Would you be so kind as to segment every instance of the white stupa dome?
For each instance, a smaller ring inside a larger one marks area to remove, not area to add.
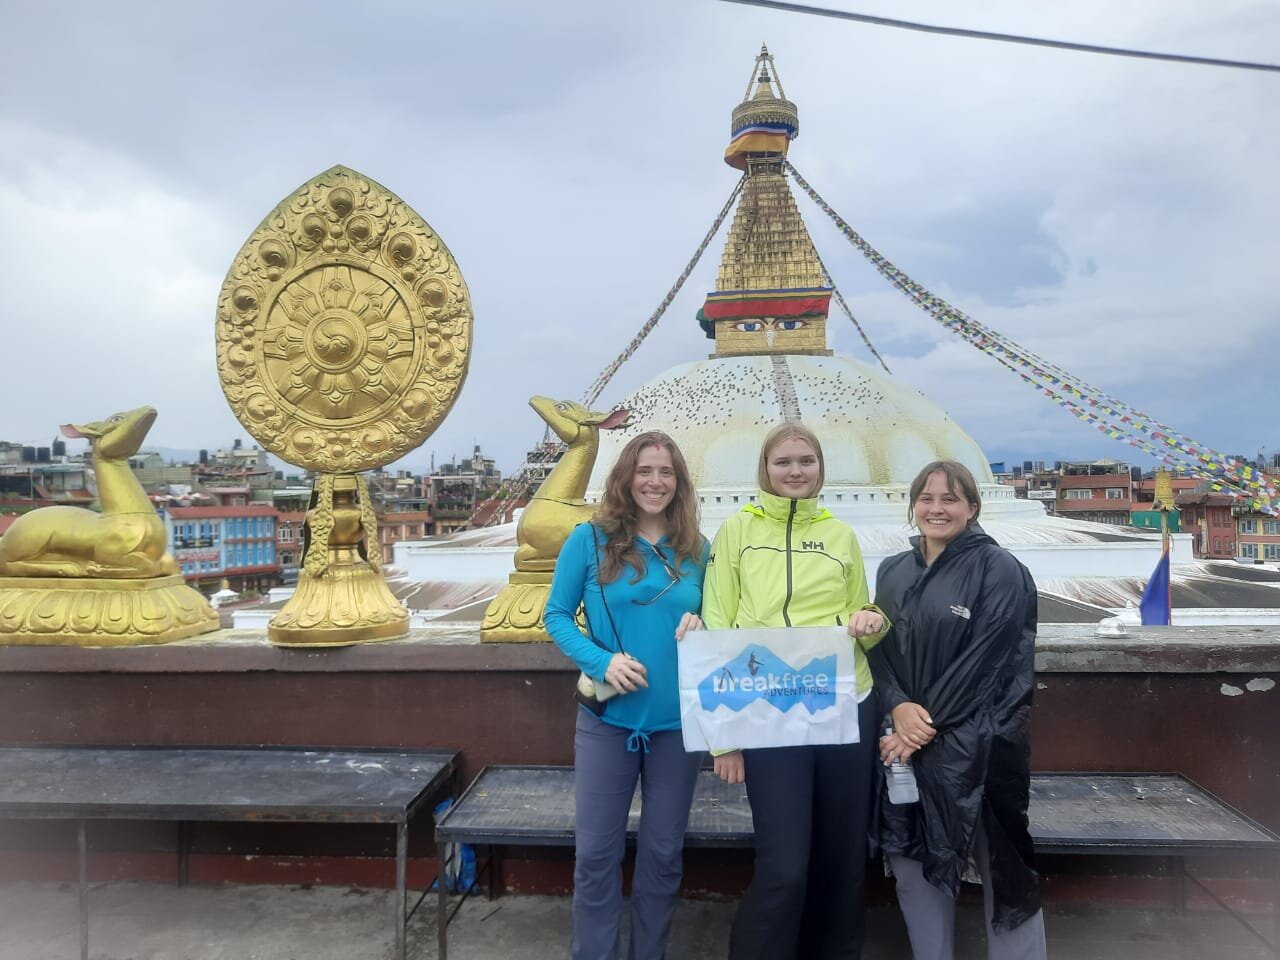
[[[907,523],[910,482],[924,465],[937,459],[954,459],[968,466],[978,481],[983,501],[981,523],[997,540],[1014,550],[1040,576],[1081,576],[1096,570],[1102,575],[1131,574],[1128,555],[1115,570],[1092,550],[1085,566],[1061,562],[1060,549],[1072,544],[1099,547],[1099,541],[1131,541],[1145,547],[1149,538],[1141,534],[1123,535],[1117,527],[1047,516],[1041,502],[1016,498],[1014,487],[996,483],[981,447],[941,408],[918,391],[855,359],[838,356],[775,353],[716,357],[673,367],[632,392],[618,404],[633,412],[629,427],[600,432],[600,446],[586,497],[597,503],[607,474],[623,446],[639,432],[657,429],[672,435],[685,457],[699,495],[703,532],[712,537],[721,523],[756,496],[759,449],[766,433],[778,423],[796,419],[814,430],[823,445],[826,480],[818,498],[824,507],[856,529],[871,572],[880,558],[905,548],[912,530]],[[1190,560],[1189,548],[1180,544],[1178,560]],[[1128,544],[1108,543],[1116,551]]]
[[[642,430],[659,429],[669,433],[681,448],[698,488],[754,492],[760,444],[767,431],[780,422],[798,420],[814,430],[823,445],[827,486],[905,487],[924,464],[937,459],[955,459],[967,465],[981,484],[994,482],[987,461],[978,444],[934,403],[918,391],[898,383],[864,363],[846,357],[772,354],[713,358],[673,367],[636,390],[619,403],[633,413],[630,427],[601,433],[600,450],[588,489],[600,492],[606,473],[623,445]]]

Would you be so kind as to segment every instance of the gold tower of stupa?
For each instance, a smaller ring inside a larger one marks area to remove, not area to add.
[[[732,110],[729,144],[722,158],[743,175],[714,286],[697,314],[702,330],[716,345],[711,356],[671,367],[629,392],[619,403],[632,414],[629,426],[600,433],[598,455],[584,495],[589,502],[602,492],[607,471],[626,443],[643,430],[664,430],[678,443],[698,487],[705,529],[711,530],[755,494],[760,443],[768,429],[781,422],[803,422],[824,438],[827,506],[897,502],[921,464],[941,458],[963,461],[983,483],[990,482],[990,470],[982,448],[939,407],[912,386],[867,363],[828,349],[827,313],[835,292],[793,196],[788,150],[799,129],[797,106],[787,98],[771,54],[762,47],[754,61],[744,96]]]
[[[725,162],[745,172],[746,178],[721,258],[715,290],[708,295],[698,318],[704,330],[716,343],[715,357],[769,353],[827,355],[826,319],[831,293],[811,239],[798,210],[783,168],[790,141],[798,135],[798,110],[786,97],[772,57],[764,46],[756,59],[743,101],[731,113],[731,141],[725,153]]]

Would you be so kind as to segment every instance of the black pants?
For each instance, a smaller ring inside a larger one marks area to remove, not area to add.
[[[874,697],[867,697],[859,707],[860,744],[745,750],[745,775],[756,835],[754,876],[735,917],[730,942],[730,960],[855,960],[861,956],[864,931],[864,886],[869,814],[872,799],[873,767],[877,750]]]

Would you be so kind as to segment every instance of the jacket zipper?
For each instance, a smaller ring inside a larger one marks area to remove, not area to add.
[[[784,625],[788,627],[792,625],[789,616],[789,604],[792,597],[793,587],[792,552],[792,536],[793,520],[797,509],[798,501],[792,498],[789,512],[786,530],[786,593],[782,610]]]

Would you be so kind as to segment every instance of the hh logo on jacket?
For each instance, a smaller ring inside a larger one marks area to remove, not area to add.
[[[952,613],[957,616],[967,620],[971,618],[971,612],[967,607],[957,604],[953,604],[949,607]]]

